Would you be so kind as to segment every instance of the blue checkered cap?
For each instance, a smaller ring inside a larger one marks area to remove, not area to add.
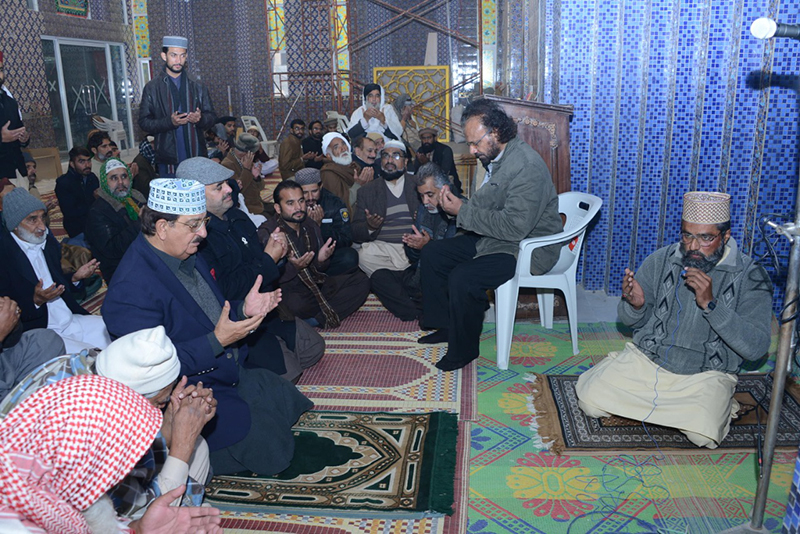
[[[160,213],[180,215],[197,215],[206,213],[205,185],[193,180],[170,178],[162,178],[150,181],[150,194],[147,202],[149,208]]]

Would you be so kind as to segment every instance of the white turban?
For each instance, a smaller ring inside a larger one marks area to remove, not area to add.
[[[324,135],[322,141],[322,153],[327,155],[327,150],[329,146],[333,139],[338,138],[342,140],[346,144],[348,151],[351,151],[351,145],[344,136],[339,133],[335,132],[331,132]]]
[[[95,366],[99,375],[116,380],[145,396],[151,396],[174,382],[180,374],[180,364],[175,346],[167,336],[163,325],[157,327],[134,332],[116,340],[98,355]]]

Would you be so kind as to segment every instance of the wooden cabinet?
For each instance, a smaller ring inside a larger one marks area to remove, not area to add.
[[[486,98],[497,102],[502,106],[506,113],[516,121],[518,126],[518,136],[534,148],[543,158],[549,169],[558,194],[571,190],[570,171],[570,152],[569,121],[573,114],[573,105],[555,105],[538,102],[526,101],[491,95],[485,95]]]

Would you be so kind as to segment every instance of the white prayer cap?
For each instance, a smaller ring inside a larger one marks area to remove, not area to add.
[[[696,191],[685,193],[682,220],[690,223],[705,224],[718,224],[730,221],[730,195],[718,192],[704,192]]]
[[[402,150],[405,154],[406,152],[406,147],[404,143],[400,141],[396,140],[388,140],[383,148],[384,151],[387,148],[396,148]]]
[[[180,374],[180,364],[175,347],[167,335],[163,326],[156,327],[131,333],[114,341],[98,355],[95,365],[98,374],[117,381],[146,397],[151,396],[174,382]]]
[[[164,36],[162,42],[162,47],[167,48],[173,47],[178,48],[188,49],[188,39],[184,37],[178,36]]]
[[[108,174],[112,171],[119,168],[123,168],[127,171],[128,169],[124,162],[116,158],[110,158],[103,163],[103,168],[105,169],[105,173]]]
[[[180,215],[194,215],[206,213],[206,202],[204,185],[194,180],[171,178],[161,178],[150,181],[150,194],[148,200],[148,207],[153,210],[162,213]]]
[[[322,141],[322,153],[327,155],[327,150],[333,139],[338,138],[342,140],[346,144],[348,152],[351,151],[351,145],[343,135],[339,133],[335,132],[329,132],[324,135]]]

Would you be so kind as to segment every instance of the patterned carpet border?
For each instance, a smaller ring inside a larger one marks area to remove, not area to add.
[[[649,453],[658,448],[671,454],[695,454],[705,452],[692,443],[680,432],[674,429],[648,424],[646,434],[641,423],[618,417],[596,419],[586,416],[579,407],[576,391],[577,375],[547,375],[529,374],[525,379],[532,383],[529,407],[535,418],[532,425],[537,431],[545,447],[557,454],[601,454],[616,451],[632,454],[637,452]],[[755,448],[755,436],[760,432],[764,434],[771,392],[771,376],[762,374],[740,375],[735,396],[742,406],[739,414],[745,414],[732,422],[730,431],[717,450],[728,452],[738,451],[753,452]],[[776,445],[783,450],[794,450],[800,440],[800,405],[794,396],[787,394],[784,399]]]

